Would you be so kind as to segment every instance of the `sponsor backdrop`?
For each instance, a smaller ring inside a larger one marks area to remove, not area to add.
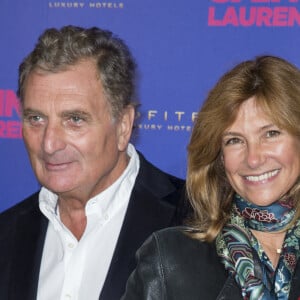
[[[206,95],[221,74],[240,61],[262,54],[271,54],[281,56],[300,66],[300,0],[144,0],[98,1],[89,0],[73,1],[21,0],[0,0],[0,35],[1,39],[0,60],[0,211],[21,200],[38,189],[39,185],[32,172],[22,140],[19,103],[15,93],[17,86],[17,72],[20,61],[33,47],[39,34],[47,27],[59,27],[69,24],[84,26],[98,26],[113,31],[126,41],[133,53],[139,66],[140,81],[138,89],[141,106],[134,142],[137,148],[142,151],[149,160],[164,170],[180,177],[185,177],[186,169],[186,148],[197,112]]]

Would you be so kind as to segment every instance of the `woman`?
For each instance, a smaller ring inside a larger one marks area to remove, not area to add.
[[[200,111],[193,130],[188,150],[187,190],[195,215],[189,227],[167,229],[154,234],[149,238],[137,253],[138,264],[136,269],[128,280],[126,292],[123,298],[127,300],[142,299],[183,299],[187,300],[198,299],[208,300],[213,299],[231,300],[240,299],[300,299],[300,264],[296,264],[300,255],[299,245],[300,237],[300,96],[300,72],[295,66],[280,58],[269,56],[263,56],[239,64],[223,76],[209,94]]]

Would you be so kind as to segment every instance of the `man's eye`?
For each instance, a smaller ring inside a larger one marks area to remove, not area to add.
[[[43,119],[41,116],[37,115],[29,115],[24,118],[24,119],[31,124],[35,124],[40,123],[44,120]]]
[[[41,120],[41,117],[39,116],[32,116],[30,119],[33,121],[37,122]]]
[[[271,131],[267,131],[266,136],[266,137],[271,138],[272,137],[276,137],[280,135],[281,134],[280,131],[276,130],[269,130]]]
[[[82,118],[78,116],[72,116],[71,119],[74,123],[78,123],[82,121]]]
[[[68,123],[69,121],[71,125],[76,125],[76,126],[80,125],[86,120],[83,116],[77,115],[73,115],[71,116],[70,116],[68,120],[69,120]]]

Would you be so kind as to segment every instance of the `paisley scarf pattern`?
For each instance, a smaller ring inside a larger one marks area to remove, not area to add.
[[[278,231],[282,229],[288,225],[292,220],[294,216],[295,212],[293,208],[293,202],[291,198],[286,201],[276,202],[268,206],[257,206],[251,203],[246,201],[238,195],[236,193],[235,198],[235,204],[239,214],[244,217],[245,225],[250,228],[259,231],[265,231],[267,232]]]
[[[300,237],[300,221],[287,231],[280,256],[277,268],[275,269],[267,256],[258,241],[251,232],[249,228],[262,231],[277,231],[283,229],[282,223],[287,224],[293,219],[294,212],[289,202],[282,203],[278,202],[268,207],[261,207],[248,203],[237,194],[233,205],[230,219],[216,239],[216,244],[218,253],[225,267],[235,279],[242,291],[242,295],[245,300],[267,300],[288,299],[290,288],[290,283],[295,267],[297,261],[300,255],[299,245]]]

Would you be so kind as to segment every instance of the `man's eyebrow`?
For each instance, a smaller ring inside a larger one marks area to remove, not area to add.
[[[26,109],[22,109],[21,111],[23,116],[33,115],[33,114],[45,116],[44,115],[41,111],[35,109],[27,108]]]
[[[62,117],[66,117],[73,116],[75,115],[80,117],[91,118],[91,114],[85,111],[80,110],[76,110],[77,109],[73,110],[67,110],[62,112],[61,115]]]

